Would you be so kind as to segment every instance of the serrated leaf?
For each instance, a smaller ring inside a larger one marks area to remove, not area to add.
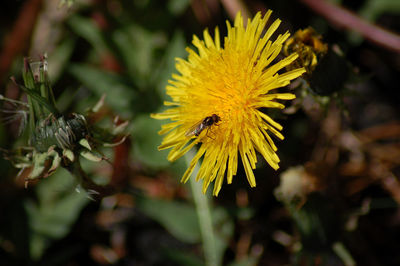
[[[107,104],[111,106],[113,110],[117,112],[120,115],[128,117],[130,116],[132,112],[130,104],[135,97],[133,90],[129,87],[123,83],[122,78],[114,74],[107,72],[101,70],[91,66],[79,64],[72,64],[69,69],[73,76],[79,80],[85,86],[91,90],[100,98],[103,94],[107,95]]]
[[[138,208],[151,218],[157,221],[176,238],[187,243],[198,243],[200,240],[200,231],[196,212],[193,206],[186,203],[169,201],[158,199],[142,198],[138,200]]]

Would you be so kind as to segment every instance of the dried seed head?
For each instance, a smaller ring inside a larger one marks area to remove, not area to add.
[[[42,152],[48,151],[49,147],[54,145],[59,148],[65,150],[65,149],[74,150],[74,149],[81,139],[86,137],[89,133],[88,132],[86,121],[83,115],[74,113],[69,116],[62,116],[58,118],[54,117],[52,114],[38,122],[34,132],[31,136],[31,144],[35,147],[37,151]]]

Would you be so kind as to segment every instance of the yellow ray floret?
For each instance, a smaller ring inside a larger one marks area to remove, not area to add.
[[[265,26],[271,14],[270,10],[263,16],[258,12],[253,19],[248,20],[246,26],[240,13],[236,16],[233,26],[227,21],[227,35],[223,40],[223,46],[221,46],[219,30],[215,28],[214,39],[205,29],[202,40],[195,35],[192,42],[197,51],[187,47],[188,59],[176,59],[176,68],[180,74],[173,74],[166,91],[172,100],[164,103],[170,108],[160,114],[153,114],[152,117],[158,119],[171,119],[170,123],[162,126],[160,134],[166,134],[159,149],[171,149],[167,159],[173,161],[184,155],[188,151],[198,144],[199,148],[181,181],[186,182],[192,174],[196,165],[201,164],[196,179],[203,179],[203,193],[213,181],[214,183],[213,194],[217,196],[226,177],[227,184],[232,183],[233,176],[237,173],[239,155],[243,164],[247,179],[251,187],[257,186],[253,171],[256,167],[258,151],[273,169],[279,169],[279,159],[276,153],[277,149],[270,135],[270,133],[283,140],[282,127],[259,108],[284,108],[283,104],[276,100],[293,100],[296,95],[289,93],[269,92],[278,88],[288,85],[291,81],[305,73],[302,67],[283,73],[284,69],[295,61],[298,54],[292,54],[278,62],[274,61],[280,52],[285,41],[289,36],[288,32],[278,36],[274,41],[269,40],[280,24],[280,20],[274,21],[266,31]]]

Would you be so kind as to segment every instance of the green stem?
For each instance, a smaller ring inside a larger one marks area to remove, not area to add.
[[[35,130],[35,113],[34,111],[32,99],[29,97],[28,96],[29,112],[29,130],[30,132],[34,132]]]
[[[190,179],[190,184],[198,218],[202,240],[204,254],[205,260],[205,265],[210,266],[215,266],[219,265],[216,247],[216,240],[214,234],[211,211],[210,201],[208,197],[209,194],[202,194],[202,185],[199,181],[198,183],[195,178],[198,168],[196,167],[194,171],[193,175]],[[187,154],[186,158],[188,165],[190,161],[188,157],[194,157]]]
[[[25,87],[24,86],[20,86],[21,89],[26,93],[34,100],[37,102],[39,107],[43,106],[44,107],[55,116],[58,117],[60,116],[60,113],[57,108],[50,103],[47,99],[43,97],[33,90]]]

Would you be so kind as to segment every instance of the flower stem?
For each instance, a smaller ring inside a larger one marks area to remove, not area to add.
[[[209,194],[202,194],[202,184],[196,181],[195,177],[190,177],[190,184],[198,218],[202,240],[204,256],[205,258],[205,265],[210,266],[215,266],[219,265],[218,260],[216,245],[216,240],[214,234],[211,211],[210,201],[208,197]],[[193,157],[189,155],[190,156],[185,156],[188,164],[190,163],[189,157]],[[198,170],[197,167],[194,171],[193,176],[195,176]]]

